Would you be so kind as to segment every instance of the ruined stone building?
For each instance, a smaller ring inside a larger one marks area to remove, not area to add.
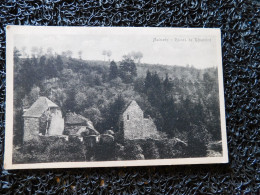
[[[132,101],[126,108],[123,113],[122,118],[123,122],[124,138],[132,140],[133,139],[145,139],[149,138],[153,139],[157,139],[160,137],[156,127],[153,121],[150,117],[146,118],[144,118],[144,114],[142,110],[139,106],[136,101]]]
[[[62,118],[62,114],[60,109],[59,106],[54,103],[46,97],[39,97],[26,112],[25,111],[23,115],[24,121],[24,133],[23,140],[26,141],[34,139],[38,139],[39,134],[40,135],[61,135],[63,134],[64,126],[64,119]]]
[[[97,141],[98,141],[100,133],[94,128],[93,124],[89,119],[84,117],[80,115],[75,113],[70,112],[66,114],[65,121],[65,128],[64,133],[65,135],[69,135],[71,137],[73,136],[78,138],[83,141],[83,137],[92,137]]]

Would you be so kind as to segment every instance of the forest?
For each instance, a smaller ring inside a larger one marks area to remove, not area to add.
[[[122,56],[122,60],[117,62],[109,59],[97,61],[83,60],[79,58],[72,57],[71,52],[64,52],[60,55],[50,51],[46,53],[42,52],[35,53],[31,56],[21,55],[22,52],[15,48],[14,53],[14,142],[16,146],[22,145],[23,125],[23,110],[30,107],[34,101],[35,102],[39,96],[45,96],[60,106],[64,115],[68,112],[75,112],[89,119],[93,122],[95,128],[101,133],[107,130],[112,129],[117,135],[122,131],[119,120],[125,105],[132,100],[135,100],[143,110],[145,116],[150,116],[154,121],[158,131],[162,132],[168,139],[177,138],[187,143],[188,147],[187,151],[192,155],[196,155],[195,148],[200,148],[200,155],[206,155],[207,147],[211,142],[215,142],[221,140],[218,86],[218,76],[216,67],[201,69],[197,69],[190,65],[184,67],[176,65],[171,66],[159,64],[149,64],[141,63],[139,59],[129,55]]]

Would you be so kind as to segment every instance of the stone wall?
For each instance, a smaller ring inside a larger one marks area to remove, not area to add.
[[[158,135],[157,129],[153,121],[150,117],[148,118],[144,118],[144,116],[143,112],[139,106],[134,100],[128,107],[123,114],[123,118],[124,138],[127,139],[145,139],[149,138],[158,139],[159,137],[159,133]]]
[[[25,117],[24,120],[24,134],[23,141],[28,141],[34,139],[38,139],[39,131],[39,120],[40,119],[36,118]]]
[[[51,116],[51,118],[50,125],[48,130],[48,134],[51,135],[62,135],[64,130],[64,119],[62,118],[62,114],[60,110],[56,108],[52,111]]]
[[[156,127],[152,119],[150,118],[145,118],[143,121],[143,132],[144,138],[151,138],[158,139],[159,137],[159,135]]]
[[[133,101],[128,107],[123,114],[124,130],[124,138],[127,139],[137,139],[143,137],[143,112],[135,101]]]

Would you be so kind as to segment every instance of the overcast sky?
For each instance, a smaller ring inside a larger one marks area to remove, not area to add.
[[[80,35],[46,35],[37,34],[39,35],[31,34],[15,35],[14,40],[14,46],[21,50],[24,46],[29,55],[32,47],[42,47],[45,52],[50,46],[56,53],[61,54],[62,51],[71,50],[73,53],[73,57],[78,57],[78,52],[82,50],[82,59],[91,60],[103,60],[102,50],[110,50],[112,53],[111,60],[120,61],[123,55],[133,51],[139,51],[143,53],[143,57],[141,62],[145,63],[156,64],[175,65],[186,66],[187,64],[192,65],[197,68],[205,68],[215,66],[217,66],[216,53],[216,45],[214,37],[196,36],[182,37],[174,35],[165,37],[161,36],[153,36],[152,34],[146,35],[142,34],[138,35],[114,34],[93,34]],[[199,39],[205,39],[202,41],[195,41]]]

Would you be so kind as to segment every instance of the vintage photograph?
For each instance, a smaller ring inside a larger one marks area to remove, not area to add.
[[[221,49],[221,34],[219,29],[198,29],[127,27],[49,27],[7,26],[7,74],[5,158],[4,164],[6,169],[81,167],[135,166],[156,165],[223,163],[228,163],[223,85]]]

